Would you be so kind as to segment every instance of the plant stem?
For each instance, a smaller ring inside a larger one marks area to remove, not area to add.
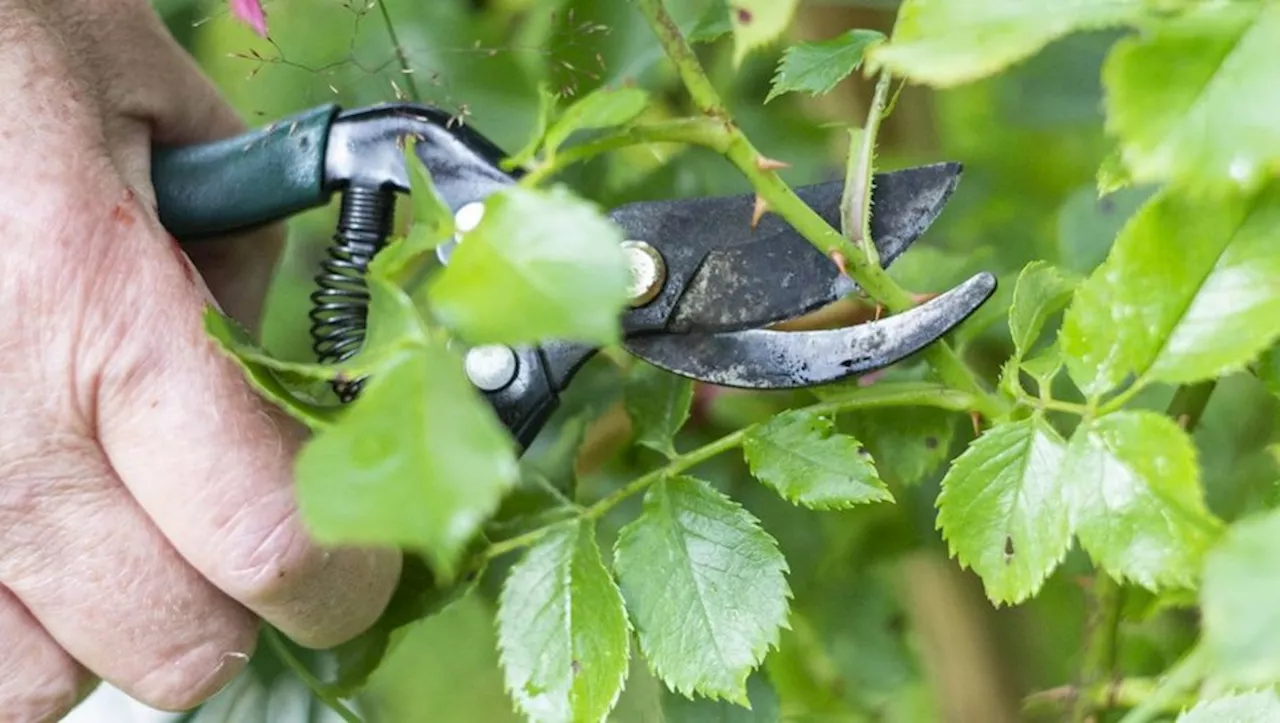
[[[578,514],[491,545],[480,554],[478,562],[484,563],[503,555],[535,544],[557,525],[570,520],[581,519],[593,520],[599,518],[626,499],[643,491],[663,478],[682,472],[717,455],[741,445],[751,426],[730,433],[694,450],[675,457],[665,465],[636,478],[583,510]],[[975,398],[935,384],[912,382],[898,384],[885,384],[852,390],[848,394],[803,408],[804,411],[820,415],[832,415],[851,410],[892,406],[928,406],[967,412],[977,402]]]
[[[727,149],[730,138],[725,131],[723,124],[706,117],[692,117],[632,125],[582,144],[559,150],[553,157],[534,167],[520,179],[520,184],[526,186],[536,186],[571,165],[615,149],[645,143],[659,143],[664,142],[694,144],[706,147],[724,153]]]
[[[872,241],[871,226],[871,200],[874,171],[874,160],[876,140],[885,111],[889,91],[891,87],[891,75],[886,72],[881,72],[869,107],[867,120],[859,134],[851,134],[851,141],[857,138],[861,143],[851,145],[841,209],[842,231],[856,247],[861,247],[869,265],[880,266],[879,251]]]
[[[1197,646],[1182,659],[1160,682],[1156,689],[1137,706],[1121,719],[1120,723],[1147,723],[1182,700],[1187,692],[1200,682],[1208,666],[1208,655],[1204,648]]]
[[[348,723],[362,723],[361,718],[342,703],[327,686],[314,676],[301,661],[294,656],[280,635],[273,627],[265,626],[262,632],[272,650],[280,659],[318,699]]]
[[[421,103],[421,95],[417,86],[415,78],[407,56],[397,34],[384,0],[376,0],[388,35],[393,47],[401,72],[405,77],[410,99],[417,103]]]
[[[781,217],[826,255],[840,254],[845,262],[845,269],[867,294],[893,312],[900,312],[915,306],[912,297],[894,282],[880,266],[856,250],[852,243],[801,200],[775,170],[762,162],[764,157],[729,117],[719,96],[690,46],[664,8],[662,0],[633,0],[657,36],[664,50],[675,66],[692,99],[702,113],[722,122],[730,140],[724,155],[744,174],[768,208]],[[977,376],[944,341],[938,340],[924,354],[939,378],[951,387],[973,394],[976,401],[974,409],[988,418],[1002,415],[1011,409],[1008,401],[984,388]]]
[[[1116,642],[1123,599],[1123,588],[1107,574],[1100,572],[1094,578],[1094,589],[1095,607],[1091,620],[1079,687],[1084,688],[1104,683],[1113,676],[1116,653]],[[1084,696],[1078,696],[1075,702],[1070,720],[1074,723],[1084,723],[1100,702]],[[1110,707],[1111,700],[1103,700],[1102,709]]]
[[[1023,710],[1029,713],[1042,711],[1047,712],[1065,707],[1080,699],[1088,700],[1094,708],[1133,708],[1142,705],[1155,694],[1159,686],[1159,680],[1148,678],[1129,678],[1095,684],[1087,687],[1065,686],[1031,694],[1023,699]],[[1162,712],[1177,712],[1191,702],[1184,698],[1176,697],[1167,701]]]

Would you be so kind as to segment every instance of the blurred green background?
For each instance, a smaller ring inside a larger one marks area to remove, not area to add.
[[[899,504],[829,514],[797,510],[750,481],[737,460],[722,460],[697,471],[741,500],[779,541],[789,561],[795,598],[792,627],[764,668],[776,705],[787,720],[831,721],[1016,720],[1025,694],[1071,682],[1089,617],[1083,583],[1089,566],[1074,552],[1033,603],[994,611],[973,576],[959,571],[934,530],[934,502],[947,453],[955,454],[972,437],[967,418],[910,410],[848,419],[888,475],[908,490]],[[274,0],[266,3],[272,40],[264,41],[230,18],[223,0],[154,0],[172,29],[251,125],[265,123],[325,102],[353,106],[393,100],[416,84],[423,101],[441,106],[512,152],[524,144],[534,122],[539,81],[576,96],[602,85],[635,83],[653,92],[652,118],[689,113],[688,102],[643,19],[625,0],[386,0],[413,75],[401,74],[378,7],[362,0]],[[1031,259],[1045,259],[1084,275],[1104,257],[1117,230],[1149,191],[1132,189],[1099,200],[1093,175],[1110,148],[1102,132],[1100,66],[1114,35],[1073,35],[996,79],[943,93],[908,88],[885,125],[878,162],[882,170],[941,160],[961,160],[967,168],[959,191],[933,231],[891,271],[913,292],[941,291],[982,268],[999,274],[1001,295],[958,334],[966,353],[991,381],[1010,350],[1003,314],[1019,268]],[[409,628],[361,703],[377,720],[438,722],[514,720],[497,669],[491,608],[504,570],[494,568],[479,590],[443,614]],[[840,177],[848,125],[861,125],[870,88],[856,77],[818,100],[788,95],[763,104],[782,46],[754,55],[740,68],[733,68],[730,38],[699,46],[699,53],[734,115],[763,153],[792,165],[783,175],[795,184]],[[1212,507],[1234,518],[1275,480],[1273,463],[1255,450],[1274,435],[1278,409],[1251,377],[1239,374],[1221,385],[1197,434]],[[580,193],[608,206],[635,199],[740,192],[749,188],[729,163],[706,151],[663,147],[627,149],[592,161],[561,177]],[[308,357],[306,312],[312,274],[333,230],[334,208],[297,217],[269,301],[263,342],[278,355]],[[1168,602],[1130,594],[1131,615],[1121,627],[1123,670],[1136,675],[1160,672],[1182,652],[1194,633],[1192,614]],[[680,444],[684,449],[791,405],[794,395],[704,393]],[[825,39],[855,26],[891,30],[894,2],[809,0],[787,35],[791,41]],[[617,367],[599,359],[580,378],[546,437],[553,443],[584,418],[603,436],[620,392]],[[615,720],[662,721],[665,695],[637,660]],[[655,461],[632,449],[609,457],[578,481],[589,490],[608,489]],[[712,5],[711,0],[668,0],[679,24],[690,30]],[[529,453],[530,464],[565,468],[555,444],[542,443]],[[602,545],[636,510],[624,504],[602,529]]]

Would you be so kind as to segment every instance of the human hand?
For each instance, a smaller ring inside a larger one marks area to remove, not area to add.
[[[237,134],[244,127],[171,38],[145,0],[0,0],[0,84],[8,103],[0,122],[0,150],[8,179],[0,195],[0,411],[0,642],[0,720],[56,720],[85,695],[98,676],[152,707],[181,710],[199,703],[231,680],[252,654],[259,617],[308,647],[332,646],[361,632],[378,617],[396,583],[401,558],[394,551],[324,550],[309,540],[294,504],[291,461],[303,433],[257,398],[202,332],[202,307],[216,298],[228,314],[252,324],[278,248],[278,234],[258,234],[194,250],[191,260],[157,222],[149,176],[150,144],[199,142]]]

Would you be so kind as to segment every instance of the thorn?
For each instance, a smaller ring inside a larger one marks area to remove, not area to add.
[[[767,201],[761,196],[757,194],[755,197],[750,226],[753,231],[763,216],[769,209]]]
[[[790,167],[790,164],[785,162],[759,155],[755,160],[755,164],[758,169],[762,171],[766,171],[777,170]]]
[[[878,321],[882,318],[885,308],[882,303],[877,303],[875,308],[874,321]]]
[[[1178,417],[1177,422],[1178,426],[1185,431],[1187,428],[1190,419],[1189,415],[1184,413]]]
[[[847,267],[847,260],[843,253],[838,250],[830,252],[830,258],[843,276],[848,276]]]
[[[972,423],[975,436],[981,436],[981,420],[982,418],[980,413],[976,411],[971,411],[970,416]]]
[[[939,296],[939,292],[927,292],[929,293],[912,294],[913,302],[918,305],[925,303]]]

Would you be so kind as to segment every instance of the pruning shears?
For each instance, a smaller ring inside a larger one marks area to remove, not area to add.
[[[769,214],[752,227],[753,195],[634,202],[611,210],[608,216],[625,232],[624,250],[632,273],[631,303],[620,319],[627,352],[678,375],[720,386],[777,390],[827,384],[891,365],[933,344],[977,310],[995,292],[995,276],[984,272],[906,312],[849,327],[809,331],[782,331],[766,327],[810,313],[858,290],[858,286],[786,222]],[[153,174],[161,223],[184,244],[277,222],[342,195],[337,231],[317,276],[310,319],[316,359],[331,364],[353,356],[363,342],[369,299],[362,276],[392,232],[396,194],[410,190],[404,152],[408,138],[461,228],[474,223],[486,197],[518,181],[519,173],[503,171],[504,151],[470,127],[457,124],[439,108],[400,102],[347,110],[328,104],[232,138],[206,144],[155,148]],[[536,347],[481,346],[466,350],[466,373],[521,445],[527,448],[557,406],[559,395],[597,348],[577,343],[552,342]],[[960,180],[960,164],[942,163],[877,174],[873,191],[872,238],[886,267],[908,249],[936,220]],[[829,223],[839,224],[842,181],[797,187],[798,196]],[[336,388],[344,404],[359,395],[358,383]],[[439,260],[446,265],[455,240],[439,248]]]

